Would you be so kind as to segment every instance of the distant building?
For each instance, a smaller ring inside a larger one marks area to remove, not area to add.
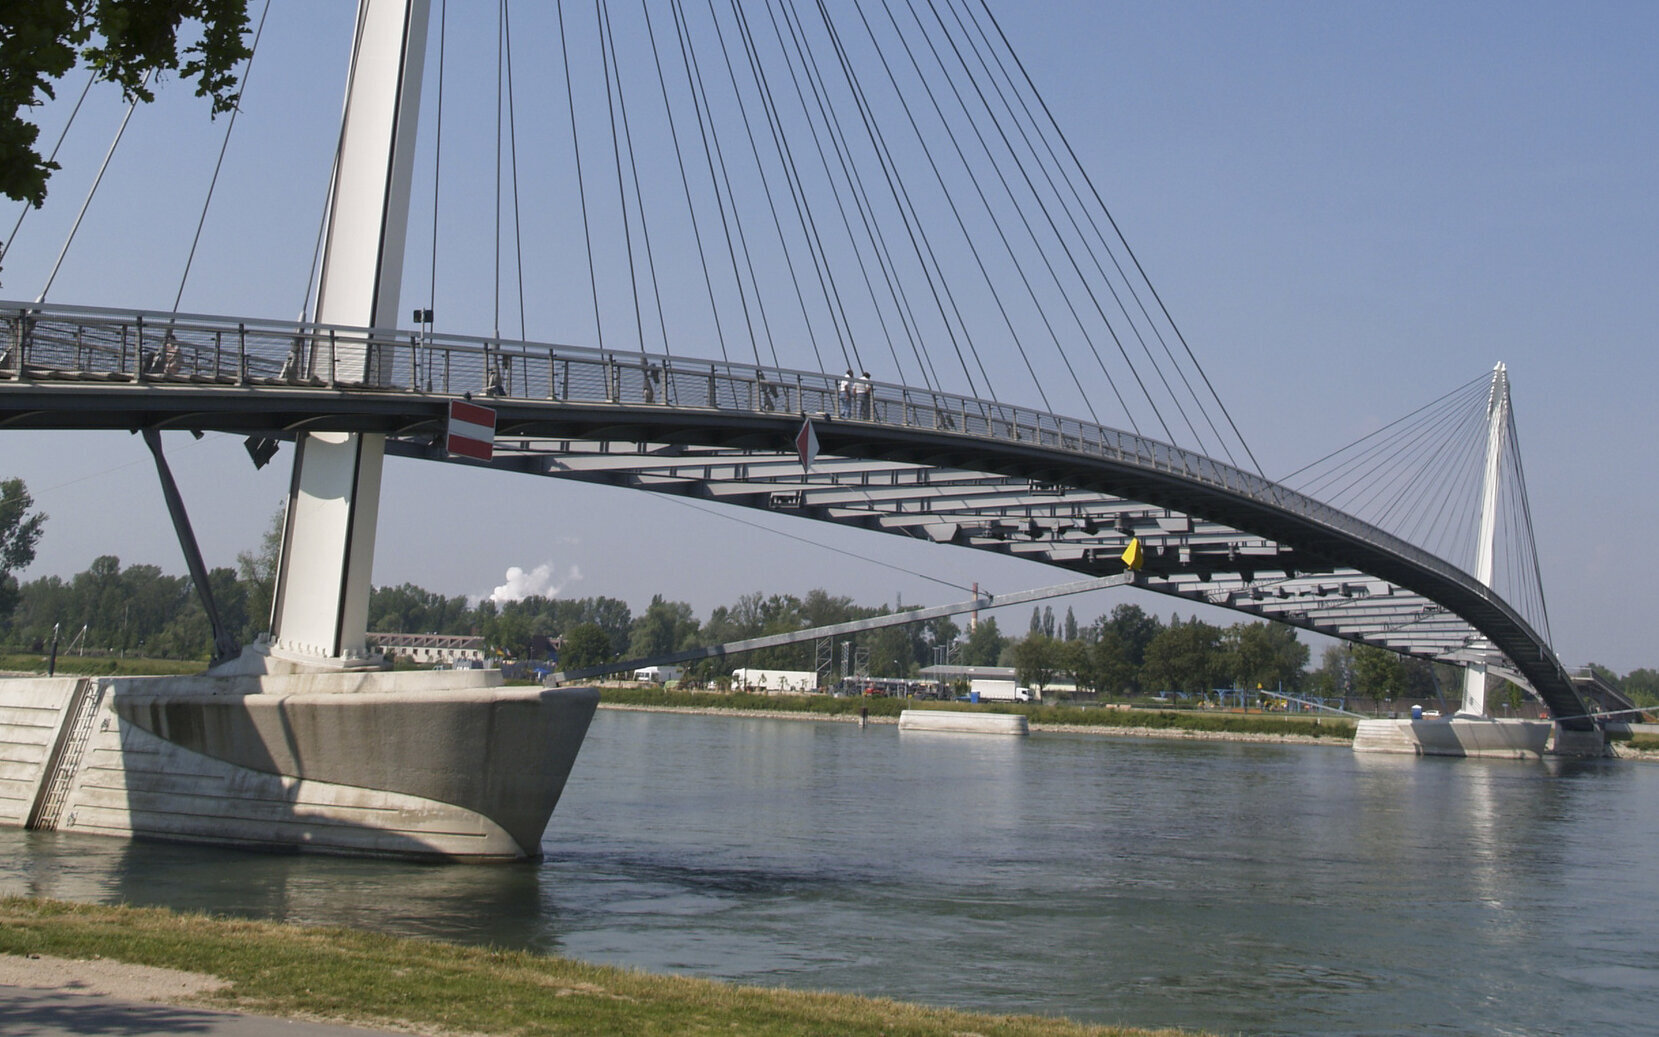
[[[400,656],[421,664],[482,664],[484,660],[484,639],[480,636],[432,634],[378,633],[371,632],[366,635],[367,644],[383,652]]]

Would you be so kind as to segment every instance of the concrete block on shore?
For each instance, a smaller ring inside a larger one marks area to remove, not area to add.
[[[1029,725],[1026,715],[959,711],[927,710],[905,710],[900,714],[899,727],[900,731],[914,731],[1014,735],[1029,735]]]

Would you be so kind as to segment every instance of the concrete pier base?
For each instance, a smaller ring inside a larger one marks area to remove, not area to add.
[[[1609,751],[1604,732],[1599,727],[1586,731],[1577,731],[1564,728],[1555,724],[1550,752],[1554,755],[1576,757],[1597,757],[1608,755]]]
[[[1547,751],[1553,726],[1550,722],[1455,716],[1417,719],[1366,719],[1358,722],[1353,747],[1356,752],[1394,753],[1427,756],[1539,758]]]
[[[504,688],[498,671],[343,672],[281,675],[0,680],[0,824],[285,850],[416,858],[518,859],[538,856],[541,835],[567,779],[598,701],[594,689]]]
[[[1029,735],[1028,718],[1022,714],[1004,714],[939,710],[903,710],[900,716],[899,731],[913,731],[1017,735]]]

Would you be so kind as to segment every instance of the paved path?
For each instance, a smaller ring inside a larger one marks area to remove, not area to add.
[[[246,1015],[39,988],[0,986],[0,1035],[29,1035],[33,1037],[60,1037],[64,1035],[94,1035],[114,1037],[334,1037],[370,1037],[387,1033],[350,1027],[299,1022],[259,1016]]]

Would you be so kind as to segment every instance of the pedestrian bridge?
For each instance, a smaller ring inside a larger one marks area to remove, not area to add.
[[[459,397],[487,403],[498,412],[492,468],[734,504],[1024,558],[1093,576],[1123,572],[1125,546],[1137,538],[1145,552],[1137,586],[1444,663],[1478,665],[1533,689],[1565,728],[1594,726],[1572,680],[1536,625],[1475,576],[1387,531],[1281,484],[1194,451],[1088,421],[949,392],[876,382],[849,407],[835,374],[551,344],[165,312],[139,312],[0,301],[0,428],[217,431],[245,435],[258,464],[276,443],[312,432],[379,433],[399,456],[471,464],[443,449],[448,404]],[[794,442],[809,419],[822,452],[806,466]]]

